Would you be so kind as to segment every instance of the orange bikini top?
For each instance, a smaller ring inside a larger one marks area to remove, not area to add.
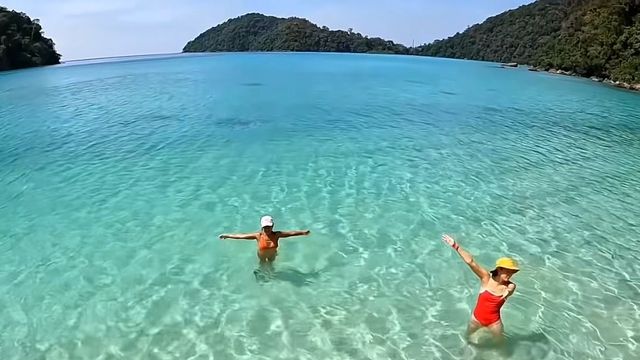
[[[259,250],[277,249],[278,247],[278,238],[276,235],[276,240],[272,241],[267,235],[261,232],[258,237],[258,246]]]

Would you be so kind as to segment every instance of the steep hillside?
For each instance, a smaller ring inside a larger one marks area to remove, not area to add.
[[[405,46],[379,38],[372,38],[350,31],[333,31],[325,27],[319,27],[305,19],[297,18],[279,18],[255,13],[251,13],[227,21],[206,31],[188,43],[182,51],[187,52],[244,51],[312,51],[335,52],[380,53],[390,53],[405,54],[408,50]]]
[[[32,20],[26,14],[9,10],[0,5],[0,70],[6,70],[55,64],[58,64],[60,60],[60,55],[55,51],[54,44],[52,40],[43,36],[41,27],[37,19]]]
[[[421,55],[523,63],[539,66],[547,69],[554,68],[572,72],[582,76],[595,76],[628,82],[640,83],[640,0],[540,0],[535,2],[487,19],[487,20],[449,38],[419,47],[414,51]]]

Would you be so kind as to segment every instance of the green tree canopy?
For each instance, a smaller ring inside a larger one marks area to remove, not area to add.
[[[464,31],[446,39],[412,48],[379,38],[370,38],[353,31],[331,30],[325,26],[319,27],[305,19],[297,18],[280,18],[253,13],[229,20],[202,33],[184,47],[184,52],[227,51],[309,51],[406,54],[528,64],[548,69],[553,68],[573,72],[579,75],[604,77],[627,82],[640,83],[640,0],[539,0],[534,2],[489,18],[482,23],[471,26]]]
[[[52,40],[43,36],[42,29],[38,19],[31,20],[26,14],[14,11],[11,11],[4,7],[0,6],[0,71],[5,70],[55,64],[58,64],[60,60],[60,55],[55,51],[54,44]]]
[[[377,53],[407,54],[408,50],[405,46],[379,38],[369,38],[353,31],[331,30],[326,27],[319,27],[305,19],[293,17],[289,18],[279,18],[255,13],[251,13],[227,21],[206,31],[188,43],[182,51],[187,52],[245,51],[303,51]]]
[[[449,38],[416,48],[415,53],[422,55],[472,59],[503,62],[515,62],[570,71],[583,76],[596,76],[629,82],[640,82],[640,0],[540,0],[535,2],[487,19],[487,20]]]

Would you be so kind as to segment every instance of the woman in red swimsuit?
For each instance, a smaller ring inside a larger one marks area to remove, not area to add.
[[[242,234],[223,234],[219,235],[219,239],[232,239],[253,240],[257,240],[258,250],[257,254],[260,261],[261,265],[271,264],[275,261],[279,244],[279,239],[289,237],[309,235],[310,231],[309,230],[297,231],[273,231],[274,222],[272,216],[263,216],[261,219],[261,231],[259,232]]]
[[[495,269],[489,272],[474,261],[473,256],[457,244],[453,238],[448,235],[443,235],[443,241],[454,249],[471,269],[480,279],[481,283],[481,287],[476,306],[474,310],[468,327],[467,334],[469,336],[481,328],[485,327],[499,340],[503,340],[503,325],[501,319],[500,312],[501,308],[509,297],[515,292],[516,285],[510,281],[511,277],[520,270],[515,260],[508,258],[501,258],[497,260]]]

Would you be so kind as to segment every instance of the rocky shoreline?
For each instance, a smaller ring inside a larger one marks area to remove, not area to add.
[[[630,83],[615,81],[611,79],[592,76],[590,80],[603,83],[612,86],[628,90],[640,92],[640,83]],[[580,77],[584,77],[574,72],[558,69],[553,68],[549,69],[528,65],[522,65],[526,66],[529,71],[538,72],[547,72],[553,74]],[[513,68],[518,67],[518,63],[506,63],[501,65],[504,68]]]
[[[611,79],[592,76],[590,78],[592,81],[601,82],[608,85],[629,90],[636,91],[640,91],[640,83],[629,83],[611,80]],[[573,76],[582,77],[574,72],[569,71],[554,69],[548,69],[547,72],[554,74],[569,76]],[[535,68],[537,67],[530,67],[536,71],[545,71],[545,69]]]

